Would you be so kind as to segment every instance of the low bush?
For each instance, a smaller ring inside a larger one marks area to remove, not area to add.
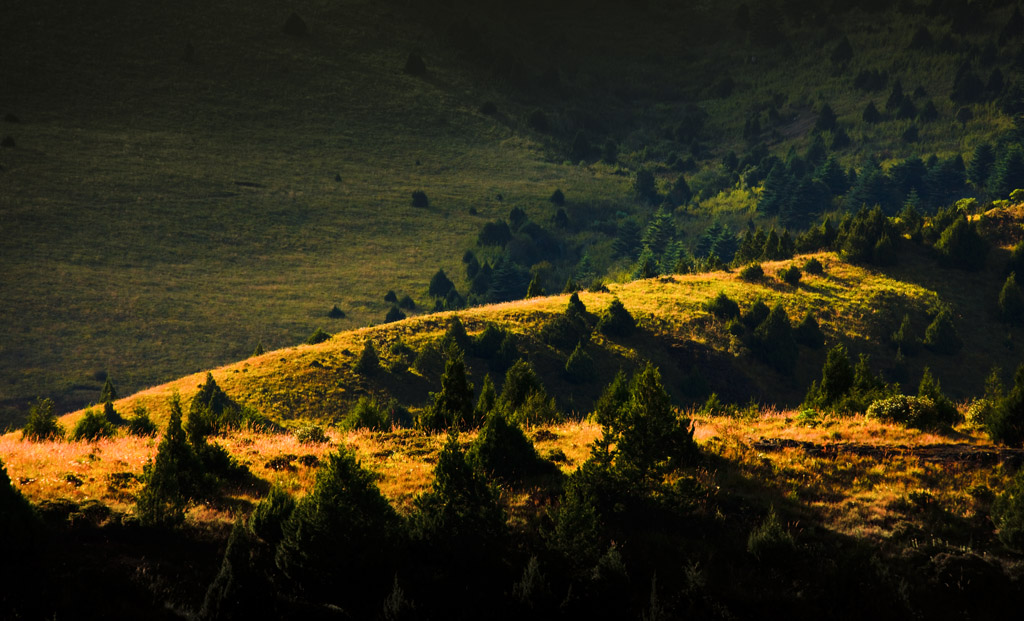
[[[568,358],[564,370],[565,376],[571,383],[584,383],[592,381],[596,378],[596,371],[593,359],[586,350],[582,340]]]
[[[821,262],[816,258],[812,257],[804,264],[803,271],[808,274],[816,275],[820,275],[824,273],[824,268]]]
[[[364,375],[372,374],[380,368],[379,358],[371,340],[364,341],[364,346],[354,366],[354,370],[358,373]]]
[[[71,441],[94,440],[111,437],[116,433],[116,428],[106,417],[103,413],[88,409],[75,425],[71,433]]]
[[[747,551],[761,562],[772,564],[779,564],[789,560],[796,550],[796,544],[792,535],[780,522],[774,509],[772,509],[762,524],[753,529],[748,537],[747,546]]]
[[[780,278],[786,283],[792,286],[798,285],[802,277],[802,273],[798,267],[794,265],[790,265],[790,266],[779,271]]]
[[[156,424],[151,420],[147,409],[143,406],[136,406],[133,411],[132,415],[126,420],[126,429],[129,434],[137,436],[151,436],[156,434],[158,430]]]
[[[509,484],[521,483],[525,477],[549,473],[557,471],[551,463],[541,458],[537,453],[532,443],[528,440],[520,427],[514,424],[510,424],[500,412],[493,411],[485,420],[478,436],[467,452],[466,459],[474,467],[488,476]]]
[[[727,296],[724,291],[720,293],[712,300],[704,304],[704,308],[718,319],[725,320],[740,317],[740,312],[738,304]]]
[[[613,298],[605,312],[598,321],[597,330],[606,336],[615,337],[627,337],[635,332],[637,325],[635,319],[617,298]]]
[[[309,423],[298,427],[294,432],[295,437],[300,444],[325,444],[330,442],[330,438],[326,434],[322,426],[318,424]]]
[[[866,417],[885,422],[894,423],[920,429],[928,429],[949,425],[941,421],[942,417],[934,401],[927,397],[899,395],[874,401],[867,409]]]
[[[312,345],[318,344],[326,341],[332,338],[330,334],[322,330],[323,329],[319,327],[306,339],[305,344]]]
[[[742,280],[750,282],[755,282],[764,278],[764,271],[760,264],[754,263],[742,268],[739,273],[739,276]]]
[[[418,208],[427,208],[429,205],[429,200],[425,192],[421,190],[416,190],[412,194],[411,206]]]
[[[36,400],[30,408],[28,419],[22,431],[21,439],[33,441],[50,440],[58,440],[63,438],[65,433],[62,426],[57,420],[54,410],[54,403],[52,399],[46,398],[41,398]]]

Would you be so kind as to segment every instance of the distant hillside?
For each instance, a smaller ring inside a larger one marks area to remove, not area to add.
[[[123,394],[247,356],[260,343],[271,350],[300,343],[319,326],[333,334],[381,321],[391,305],[383,296],[390,290],[415,299],[417,314],[433,309],[427,283],[440,267],[453,279],[461,299],[484,304],[489,291],[475,294],[460,257],[469,248],[493,268],[504,261],[515,281],[500,297],[521,297],[534,276],[555,292],[568,280],[628,281],[645,244],[642,235],[661,205],[674,223],[670,257],[722,255],[748,223],[800,229],[828,212],[880,201],[891,213],[916,194],[926,212],[968,194],[989,201],[1018,186],[1014,175],[997,184],[972,177],[978,146],[991,144],[996,162],[1009,158],[1018,142],[1012,119],[1020,110],[1020,14],[1012,3],[876,2],[683,3],[653,0],[622,3],[554,2],[269,2],[93,4],[73,7],[45,0],[11,3],[0,26],[0,138],[10,138],[0,150],[1,283],[0,426],[21,422],[31,397],[53,395],[64,412],[95,400],[106,375],[115,378]],[[517,208],[527,219],[499,246],[479,245],[484,225],[512,218]],[[826,192],[819,169],[830,155],[834,163]],[[305,26],[283,32],[293,10]],[[428,207],[413,207],[412,192],[425,192]],[[869,103],[879,110],[878,119],[864,120]],[[661,255],[662,273],[677,267]],[[345,316],[326,316],[335,305]]]

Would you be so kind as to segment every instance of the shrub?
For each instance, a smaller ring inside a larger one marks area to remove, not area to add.
[[[849,359],[844,345],[838,344],[829,351],[822,369],[822,378],[820,383],[812,383],[805,398],[805,404],[812,407],[830,408],[838,406],[843,398],[850,392],[854,385],[854,371]]]
[[[157,434],[157,426],[151,420],[147,409],[143,406],[135,406],[132,416],[127,419],[126,424],[127,432],[132,435],[139,436],[151,436]]]
[[[712,300],[705,304],[705,309],[719,319],[726,320],[739,317],[740,313],[738,304],[727,296],[723,290]]]
[[[741,269],[738,276],[744,281],[753,282],[758,281],[764,278],[764,271],[760,264],[755,263],[746,266]]]
[[[553,398],[549,397],[544,391],[537,391],[529,394],[523,403],[513,410],[500,410],[508,414],[509,422],[528,427],[558,423],[562,422],[562,414],[558,409]]]
[[[409,75],[416,76],[420,76],[426,73],[427,68],[423,59],[417,52],[410,52],[404,67],[404,72]]]
[[[795,286],[799,284],[802,274],[799,268],[794,265],[792,265],[779,271],[779,275],[783,281],[792,286]]]
[[[429,205],[429,200],[425,192],[421,190],[417,190],[412,193],[411,205],[416,208],[427,208]]]
[[[917,392],[918,397],[930,399],[933,403],[935,408],[935,420],[928,424],[951,425],[959,421],[961,417],[955,405],[942,392],[940,382],[933,377],[929,368],[925,366]]]
[[[296,13],[292,11],[282,28],[283,33],[290,36],[300,38],[308,35],[308,27],[305,21]]]
[[[384,301],[393,303],[397,303],[398,299],[396,294],[394,290],[389,290],[384,297]]]
[[[938,427],[944,425],[940,421],[941,417],[934,401],[928,397],[916,396],[897,395],[892,397],[877,400],[870,405],[866,413],[867,417],[885,422],[895,423],[914,428],[923,429]]]
[[[347,315],[336,305],[333,305],[331,309],[327,313],[328,318],[337,319],[343,318]]]
[[[423,345],[417,353],[413,363],[413,368],[423,375],[435,372],[442,368],[443,360],[440,350],[436,341],[429,341]]]
[[[817,258],[813,257],[808,259],[804,266],[803,271],[808,274],[816,275],[820,275],[824,273],[824,268],[821,262]]]
[[[740,319],[745,327],[752,331],[756,329],[769,315],[771,310],[760,297],[741,315]]]
[[[447,351],[453,346],[464,352],[468,350],[472,343],[461,320],[458,316],[453,316],[450,321],[447,329],[441,340],[441,346],[443,350]]]
[[[762,524],[752,530],[747,540],[747,551],[760,561],[772,564],[779,564],[788,560],[795,551],[796,545],[793,537],[780,522],[773,507]]]
[[[319,327],[306,339],[305,344],[311,345],[315,345],[326,341],[330,339],[331,335],[322,330],[323,329]]]
[[[374,398],[363,396],[357,402],[342,419],[339,428],[344,430],[365,429],[380,431],[390,429],[390,422],[381,404]]]
[[[363,348],[354,366],[354,370],[358,373],[364,375],[368,375],[375,372],[380,368],[380,364],[378,355],[372,341],[368,339],[364,342]]]
[[[594,380],[596,376],[596,371],[593,359],[585,349],[583,341],[580,341],[572,353],[568,358],[564,369],[565,375],[568,380],[573,383],[585,383]]]
[[[527,477],[549,473],[557,470],[551,463],[541,458],[518,425],[510,424],[500,412],[494,410],[487,417],[476,439],[467,452],[466,459],[473,467],[491,477],[509,484],[521,483]]]
[[[556,316],[546,322],[540,330],[540,337],[543,342],[558,348],[568,348],[589,337],[589,329],[583,317],[579,315],[567,312]]]
[[[602,425],[610,424],[615,418],[619,409],[626,403],[630,394],[629,378],[621,369],[596,402],[594,408],[593,417],[594,421]]]
[[[636,329],[636,323],[634,319],[618,298],[613,298],[607,309],[598,322],[597,326],[597,330],[603,334],[610,337],[629,337]]]
[[[347,595],[360,600],[382,600],[393,573],[393,554],[400,537],[401,520],[375,484],[375,475],[361,467],[354,454],[346,449],[340,448],[329,455],[319,470],[312,491],[298,501],[289,518],[285,521],[275,558],[277,567],[291,580],[314,598],[327,597],[334,603]],[[339,590],[337,585],[345,585],[345,589]]]
[[[414,300],[408,295],[404,295],[397,303],[399,308],[406,310],[416,310],[416,304]]]
[[[999,494],[993,503],[992,510],[992,518],[997,530],[997,535],[999,539],[1006,547],[1019,553],[1024,552],[1024,470],[1017,473],[1009,482],[1003,492]]]
[[[384,323],[389,323],[398,321],[402,320],[406,318],[406,316],[398,307],[393,305],[386,314],[384,319]]]
[[[88,409],[75,425],[71,433],[71,441],[92,440],[96,440],[102,438],[112,437],[116,432],[115,426],[105,417],[103,413]]]
[[[58,440],[64,438],[64,430],[62,426],[57,420],[54,410],[54,403],[52,399],[46,398],[39,398],[31,405],[27,421],[22,431],[21,439],[33,441],[52,440]]]
[[[924,345],[934,352],[944,354],[955,354],[961,349],[963,345],[952,319],[952,315],[948,309],[942,309],[925,331]]]
[[[330,438],[326,434],[322,426],[318,424],[310,423],[299,427],[295,430],[294,434],[297,440],[301,444],[325,444],[330,442]]]
[[[561,189],[556,189],[552,194],[548,200],[555,205],[560,206],[564,206],[566,201],[564,194]]]

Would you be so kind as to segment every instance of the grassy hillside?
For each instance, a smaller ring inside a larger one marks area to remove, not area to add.
[[[629,218],[644,224],[655,207],[636,200],[631,186],[637,170],[649,168],[663,194],[682,173],[695,195],[687,205],[672,205],[681,243],[693,251],[702,232],[716,219],[739,231],[750,219],[771,223],[776,216],[756,211],[766,158],[805,153],[815,140],[815,120],[827,102],[852,140],[847,148],[834,145],[833,132],[820,135],[846,169],[874,155],[885,168],[910,155],[964,156],[1012,127],[1018,33],[1001,33],[1014,7],[997,5],[964,21],[955,12],[908,3],[895,7],[872,2],[815,6],[788,0],[771,11],[738,2],[534,3],[448,1],[420,7],[403,2],[259,2],[218,4],[156,2],[139,8],[108,1],[70,9],[52,2],[14,2],[0,27],[1,133],[15,144],[0,149],[3,284],[0,406],[7,424],[22,420],[30,397],[50,394],[68,411],[95,399],[105,374],[115,377],[123,394],[246,356],[260,340],[271,349],[299,343],[319,325],[334,333],[382,320],[389,288],[431,308],[425,292],[431,274],[443,267],[465,293],[459,258],[484,224],[519,208],[546,226],[557,210],[547,199],[556,187],[564,190],[573,226],[559,238],[561,255],[547,278],[562,281],[584,255],[613,280],[630,272],[633,258],[612,252],[612,238]],[[899,120],[884,104],[897,79],[918,110],[931,100],[939,114],[935,121]],[[984,88],[972,102],[950,99],[963,63],[985,83],[996,68],[1006,77],[1001,91]],[[306,21],[307,36],[288,36],[281,29],[293,10]],[[402,71],[411,50],[423,55],[428,71],[417,77]],[[875,90],[854,87],[857,74],[869,70],[885,74]],[[860,113],[872,101],[883,111],[881,123],[865,124]],[[848,61],[831,58],[844,35],[853,49]],[[921,27],[928,28],[932,44],[908,49]],[[428,193],[429,209],[409,205],[414,189]],[[899,138],[911,123],[920,127],[916,143]],[[334,304],[347,314],[342,320],[325,317]],[[971,110],[971,120],[955,120],[960,107]],[[984,189],[965,186],[959,191],[985,195]],[[523,268],[545,272],[541,261]],[[610,140],[618,155],[603,155]]]

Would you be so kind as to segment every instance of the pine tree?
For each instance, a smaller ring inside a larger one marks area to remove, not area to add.
[[[754,334],[757,344],[757,352],[762,359],[782,373],[792,373],[799,353],[793,336],[791,324],[784,308],[780,303],[776,303],[768,316],[756,329]]]
[[[808,403],[820,407],[827,407],[837,405],[843,397],[847,395],[854,386],[854,370],[850,362],[845,345],[839,344],[829,350],[825,363],[822,368],[822,376],[820,384],[812,385],[812,390],[808,392],[807,399]]]
[[[910,318],[908,314],[904,314],[903,318],[899,327],[891,336],[891,344],[906,355],[914,355],[917,351],[921,343],[920,339],[914,335],[913,329]]]
[[[530,282],[527,290],[526,297],[527,298],[541,297],[545,295],[541,282],[539,273],[537,273]]]
[[[964,214],[960,213],[953,222],[943,232],[935,246],[935,250],[939,253],[941,260],[948,266],[971,270],[978,270],[984,267],[985,262],[989,248],[988,244],[978,232],[975,224],[969,222]]]
[[[583,383],[591,381],[595,378],[596,372],[593,359],[584,347],[583,341],[580,341],[570,356],[568,358],[564,370],[566,378],[571,382],[576,383]]]
[[[439,269],[431,279],[428,289],[428,294],[435,298],[444,298],[454,288],[454,284],[445,274],[443,269]]]
[[[998,304],[1000,315],[1004,321],[1020,323],[1024,318],[1024,294],[1016,279],[1016,273],[1012,272],[1007,278],[1000,292],[998,299]]]
[[[998,402],[987,426],[988,432],[993,441],[1010,446],[1024,447],[1024,363],[1017,368],[1014,378],[1014,385],[1010,392]]]
[[[1024,188],[1024,150],[1018,145],[1013,145],[1007,149],[994,165],[989,180],[989,193],[996,198],[1007,198],[1012,191],[1019,188]]]
[[[108,376],[101,390],[99,403],[103,403],[115,401],[118,397],[117,392],[110,378]]]
[[[170,402],[170,416],[166,431],[158,446],[157,453],[152,463],[145,465],[142,478],[144,485],[137,498],[136,514],[142,524],[157,526],[174,526],[184,521],[184,510],[188,500],[197,496],[206,486],[205,476],[198,458],[188,440],[182,425],[182,412],[180,402],[176,394]]]
[[[254,357],[262,355],[265,353],[265,349],[261,339],[257,343],[251,356]]]
[[[956,329],[951,312],[947,309],[942,309],[925,331],[924,345],[935,352],[945,354],[955,354],[962,348],[963,344]]]
[[[604,451],[614,445],[612,456],[615,467],[626,479],[644,489],[649,489],[667,473],[691,460],[698,453],[689,420],[678,417],[671,405],[669,396],[665,390],[658,370],[649,362],[630,381],[629,399],[602,423],[604,434],[599,443]]]
[[[394,573],[394,552],[400,539],[401,519],[378,489],[374,474],[362,468],[352,451],[342,447],[329,455],[322,463],[311,492],[299,500],[283,527],[275,559],[277,567],[296,585],[300,585],[307,596],[317,599],[330,597],[333,603],[355,604],[367,600],[378,602],[382,599]]]
[[[380,368],[379,358],[375,348],[371,340],[367,339],[364,343],[364,345],[359,357],[354,366],[355,371],[363,375],[368,375],[373,373]]]
[[[484,377],[480,393],[475,410],[475,416],[477,420],[484,420],[488,414],[494,410],[497,399],[497,394],[491,375],[487,374]]]
[[[445,370],[441,378],[441,388],[439,392],[431,393],[431,403],[424,411],[419,421],[421,428],[430,431],[436,431],[453,427],[458,428],[466,428],[478,424],[474,415],[473,396],[473,387],[467,376],[463,353],[458,347],[449,347],[446,352]]]
[[[636,323],[634,319],[618,298],[613,298],[605,312],[599,320],[596,328],[604,335],[614,337],[626,337],[631,335],[636,329]]]
[[[981,143],[975,149],[974,153],[967,170],[967,177],[970,183],[977,189],[983,191],[987,188],[987,185],[995,163],[995,151],[989,143]]]

